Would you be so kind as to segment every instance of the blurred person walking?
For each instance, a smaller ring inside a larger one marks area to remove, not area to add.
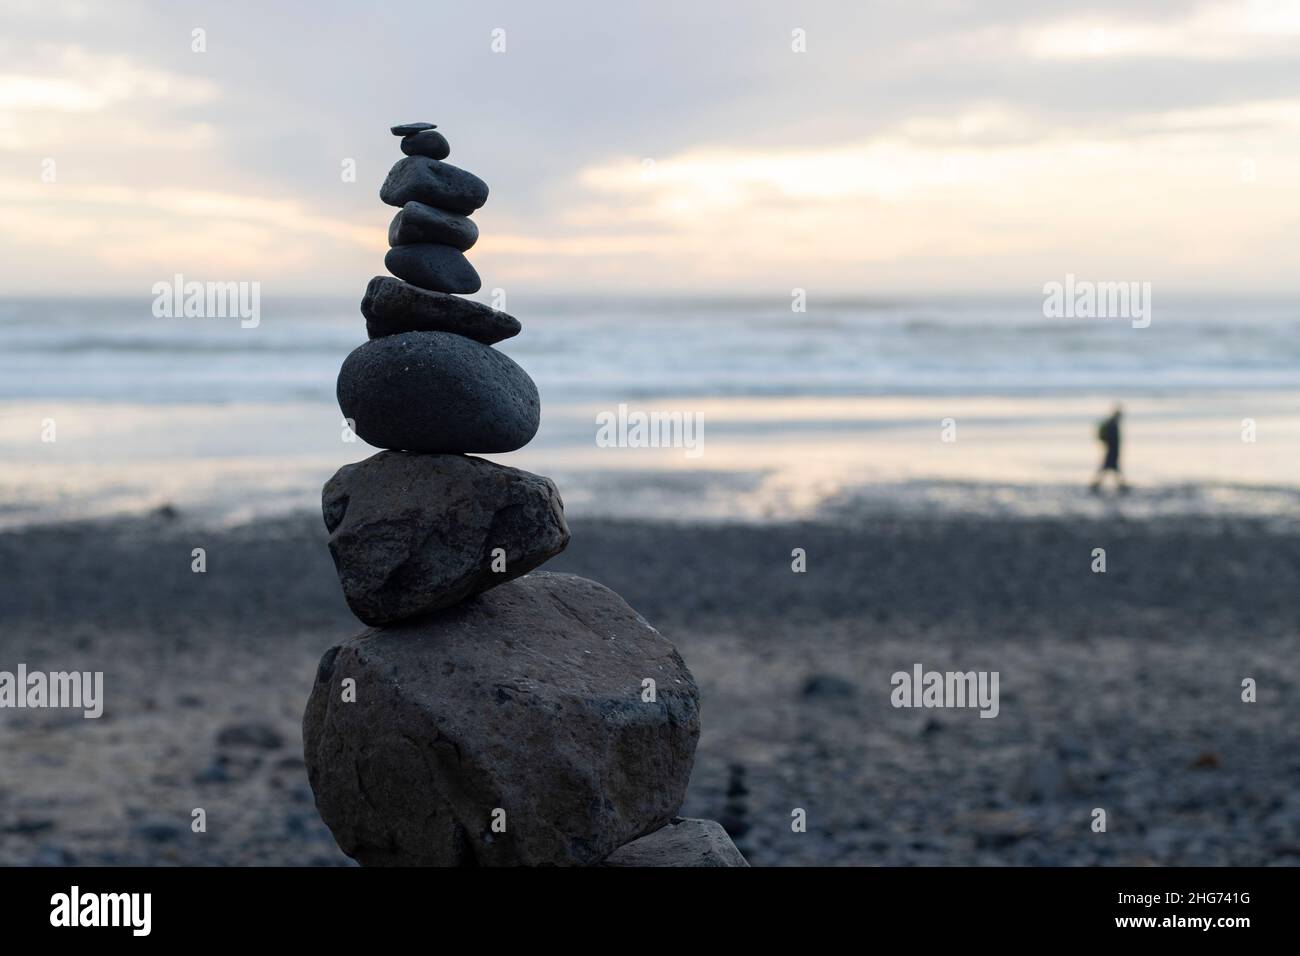
[[[1090,491],[1095,494],[1100,492],[1103,480],[1108,473],[1113,473],[1119,494],[1126,493],[1128,489],[1120,467],[1120,455],[1122,406],[1117,403],[1110,416],[1098,425],[1098,438],[1105,446],[1105,457],[1090,486]]]

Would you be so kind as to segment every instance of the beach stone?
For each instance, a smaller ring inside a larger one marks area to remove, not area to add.
[[[531,571],[566,548],[570,538],[558,490],[550,479],[476,458],[457,455],[425,455],[385,451],[360,462],[344,466],[324,485],[322,505],[329,545],[349,607],[366,625],[382,625],[446,607]],[[496,548],[504,549],[504,571],[492,570]]]
[[[195,784],[201,785],[231,782],[232,778],[229,772],[229,760],[222,755],[218,755],[208,766],[194,775],[192,779]]]
[[[802,690],[803,697],[808,698],[831,699],[847,699],[855,696],[857,688],[852,682],[833,674],[817,673],[809,676],[805,681]]]
[[[181,826],[170,819],[162,818],[157,818],[138,823],[133,828],[133,833],[148,842],[157,843],[166,843],[178,840],[186,832]]]
[[[374,339],[358,347],[344,360],[337,383],[337,397],[344,417],[352,421],[353,432],[375,447],[431,453],[503,453],[523,447],[535,434],[539,424],[540,404],[536,386],[526,372],[503,353],[458,334],[434,331],[403,333]]]
[[[450,145],[444,136],[432,129],[426,129],[404,137],[400,143],[400,147],[405,154],[413,156],[423,156],[438,160],[446,159],[450,152]]]
[[[676,649],[615,593],[592,581],[572,575],[534,572],[432,615],[364,632],[324,652],[304,717],[304,753],[317,808],[343,851],[364,865],[589,865],[672,820],[683,799],[699,734],[698,690]],[[643,680],[656,683],[655,701],[643,702]],[[344,679],[355,681],[355,694],[344,700]]]
[[[749,867],[748,863],[720,823],[707,820],[677,818],[658,830],[622,846],[603,861],[602,866],[611,867]]]
[[[476,224],[468,218],[415,201],[406,204],[395,216],[390,225],[388,235],[390,246],[395,246],[422,243],[435,243],[451,246],[463,252],[473,246],[479,236]]]
[[[48,818],[21,818],[13,822],[0,826],[0,834],[7,834],[29,836],[53,829],[56,825],[56,820]]]
[[[65,848],[52,844],[42,844],[30,865],[36,867],[65,867],[77,865],[78,859],[75,854]]]
[[[1077,783],[1071,770],[1063,759],[1054,751],[1044,751],[1031,756],[1023,766],[1020,774],[1011,787],[1011,797],[1020,802],[1033,804],[1057,802],[1066,799],[1078,790]]]
[[[397,162],[391,169],[380,190],[380,199],[389,205],[403,206],[412,200],[461,214],[469,214],[483,205],[488,196],[488,186],[475,175],[452,165],[422,156],[408,156]]]
[[[428,243],[391,247],[385,257],[385,267],[396,276],[420,288],[447,293],[473,293],[480,289],[481,281],[476,271],[461,252],[452,246]]]
[[[371,279],[361,303],[361,311],[367,320],[367,331],[371,339],[411,331],[445,331],[468,337],[487,345],[515,336],[521,329],[521,323],[512,316],[477,302],[452,295],[425,290],[391,277],[384,276]]]
[[[436,124],[432,124],[425,122],[418,122],[414,123],[401,124],[391,127],[392,134],[404,137],[416,134],[426,130],[431,130],[436,128]]]
[[[258,749],[276,749],[283,745],[284,741],[278,730],[269,723],[255,721],[227,725],[220,730],[217,736],[217,745],[222,746],[246,747]]]

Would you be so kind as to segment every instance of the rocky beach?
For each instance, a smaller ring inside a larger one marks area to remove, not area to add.
[[[1295,249],[1298,2],[1203,0],[1188,4],[591,4],[41,3],[9,4],[0,96],[0,524],[0,879],[7,934],[241,945],[256,934],[339,949],[448,917],[498,938],[556,924],[628,938],[638,883],[654,884],[676,926],[692,914],[733,944],[777,919],[841,936],[884,921],[940,942],[1224,938],[1285,934],[1300,855],[1300,263]]]
[[[1232,516],[1082,519],[891,515],[878,509],[797,523],[688,524],[570,519],[571,543],[545,570],[585,576],[617,592],[679,649],[699,685],[701,734],[681,816],[718,820],[752,865],[1295,865],[1300,859],[1300,765],[1290,747],[1300,673],[1293,650],[1298,613],[1289,576],[1300,563],[1300,538],[1293,523]],[[71,711],[7,711],[3,742],[7,772],[0,788],[0,863],[349,865],[316,811],[302,758],[301,717],[324,650],[358,628],[339,586],[319,514],[304,514],[217,531],[167,510],[141,519],[29,527],[0,534],[0,561],[8,578],[0,608],[0,652],[11,667],[103,670],[106,706],[98,721]],[[890,705],[890,675],[919,663],[942,670],[989,669],[1001,672],[1000,716],[986,721],[971,710],[897,710]],[[1091,833],[1091,810],[1108,810],[1108,833]],[[1092,549],[1107,548],[1107,573],[1091,573]],[[1258,703],[1240,700],[1245,676],[1258,682]],[[208,552],[207,573],[190,571],[195,546]],[[207,810],[207,833],[189,829],[196,806]],[[790,552],[806,549],[807,572],[792,573]],[[791,812],[807,811],[807,832],[792,832]]]
[[[296,327],[277,354],[316,334],[319,355],[339,358],[334,409],[268,392],[261,405],[122,414],[129,440],[170,449],[202,419],[227,451],[180,458],[174,487],[209,482],[180,503],[90,520],[32,520],[71,501],[108,501],[132,480],[156,497],[173,461],[128,451],[148,480],[77,473],[34,508],[11,502],[0,538],[0,702],[7,672],[103,672],[94,718],[73,709],[5,709],[0,807],[0,864],[587,866],[1231,865],[1300,863],[1300,762],[1288,749],[1300,672],[1292,647],[1300,616],[1289,577],[1300,564],[1294,489],[1284,483],[1228,484],[1240,464],[1285,471],[1283,458],[1236,452],[1201,482],[1155,482],[1119,499],[1085,495],[1070,483],[1082,451],[1070,436],[1092,399],[1040,396],[1055,432],[1037,426],[1029,403],[937,393],[915,398],[758,398],[792,344],[771,332],[786,321],[729,322],[760,361],[746,372],[755,397],[729,400],[726,362],[709,372],[716,398],[689,402],[701,442],[633,460],[591,439],[591,398],[571,389],[607,366],[638,375],[637,357],[688,342],[677,319],[637,315],[645,348],[631,349],[584,314],[537,325],[468,298],[482,283],[469,258],[488,184],[446,160],[451,144],[429,123],[393,126],[402,153],[379,192],[393,207],[385,275],[371,278],[345,329]],[[1137,462],[1219,460],[1237,432],[1208,417],[1192,445],[1180,444],[1186,408],[1153,400],[1142,409]],[[980,708],[926,697],[927,675],[971,675]],[[571,388],[541,441],[543,402],[526,357]],[[963,442],[935,441],[931,424],[963,406]],[[232,471],[264,410],[272,419],[251,435],[269,467]],[[59,466],[53,456],[11,481],[26,493]],[[303,475],[325,480],[316,514],[303,511]],[[274,385],[324,378],[312,364]],[[830,325],[816,348],[828,350],[847,327]]]

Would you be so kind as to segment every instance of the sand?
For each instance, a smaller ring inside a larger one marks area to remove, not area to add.
[[[702,688],[703,733],[684,815],[722,819],[755,865],[1294,864],[1300,861],[1300,757],[1292,745],[1297,718],[1300,539],[1291,527],[1250,518],[1164,517],[1142,520],[891,516],[874,511],[796,524],[681,525],[625,521],[573,521],[573,545],[547,568],[582,573],[616,589],[679,646]],[[360,627],[342,601],[318,516],[306,513],[226,530],[206,530],[179,514],[29,528],[0,534],[0,669],[104,670],[106,713],[96,721],[70,711],[0,710],[0,864],[348,864],[315,814],[301,759],[299,722],[320,652]],[[991,720],[970,709],[895,709],[890,702],[890,676],[918,664],[938,670],[997,670],[1001,712]],[[791,572],[791,549],[806,549],[807,573]],[[1244,677],[1258,682],[1258,703],[1241,702]],[[207,573],[190,571],[195,547],[206,548]],[[1107,573],[1089,570],[1097,547],[1107,549]],[[1091,831],[1095,808],[1106,810],[1107,832]],[[191,830],[194,809],[205,810],[206,833]],[[790,826],[799,809],[807,818],[805,833]]]

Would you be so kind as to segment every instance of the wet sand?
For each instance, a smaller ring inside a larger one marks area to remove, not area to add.
[[[701,686],[703,733],[684,814],[722,819],[755,865],[1160,864],[1294,864],[1300,862],[1300,755],[1294,747],[1300,673],[1295,645],[1300,609],[1294,591],[1300,540],[1292,528],[1258,519],[1177,516],[1142,520],[893,516],[876,509],[806,523],[700,525],[576,519],[572,546],[546,567],[587,575],[614,588],[680,647]],[[0,534],[0,669],[104,670],[106,713],[97,721],[69,711],[0,710],[0,864],[348,864],[315,814],[301,761],[299,721],[320,652],[361,627],[344,606],[316,514],[304,514],[215,532],[160,513],[143,519],[35,527]],[[890,675],[918,663],[935,670],[998,670],[1001,712],[988,720],[969,710],[891,707]],[[1258,681],[1258,703],[1240,701],[1242,678]],[[206,548],[207,573],[191,573],[191,550]],[[791,549],[806,549],[807,573],[791,572]],[[1094,807],[1107,810],[1107,833],[1090,830]],[[1107,573],[1089,570],[1097,547],[1107,549]],[[191,832],[192,810],[206,810],[207,832]],[[791,831],[795,809],[807,811],[807,832]]]

